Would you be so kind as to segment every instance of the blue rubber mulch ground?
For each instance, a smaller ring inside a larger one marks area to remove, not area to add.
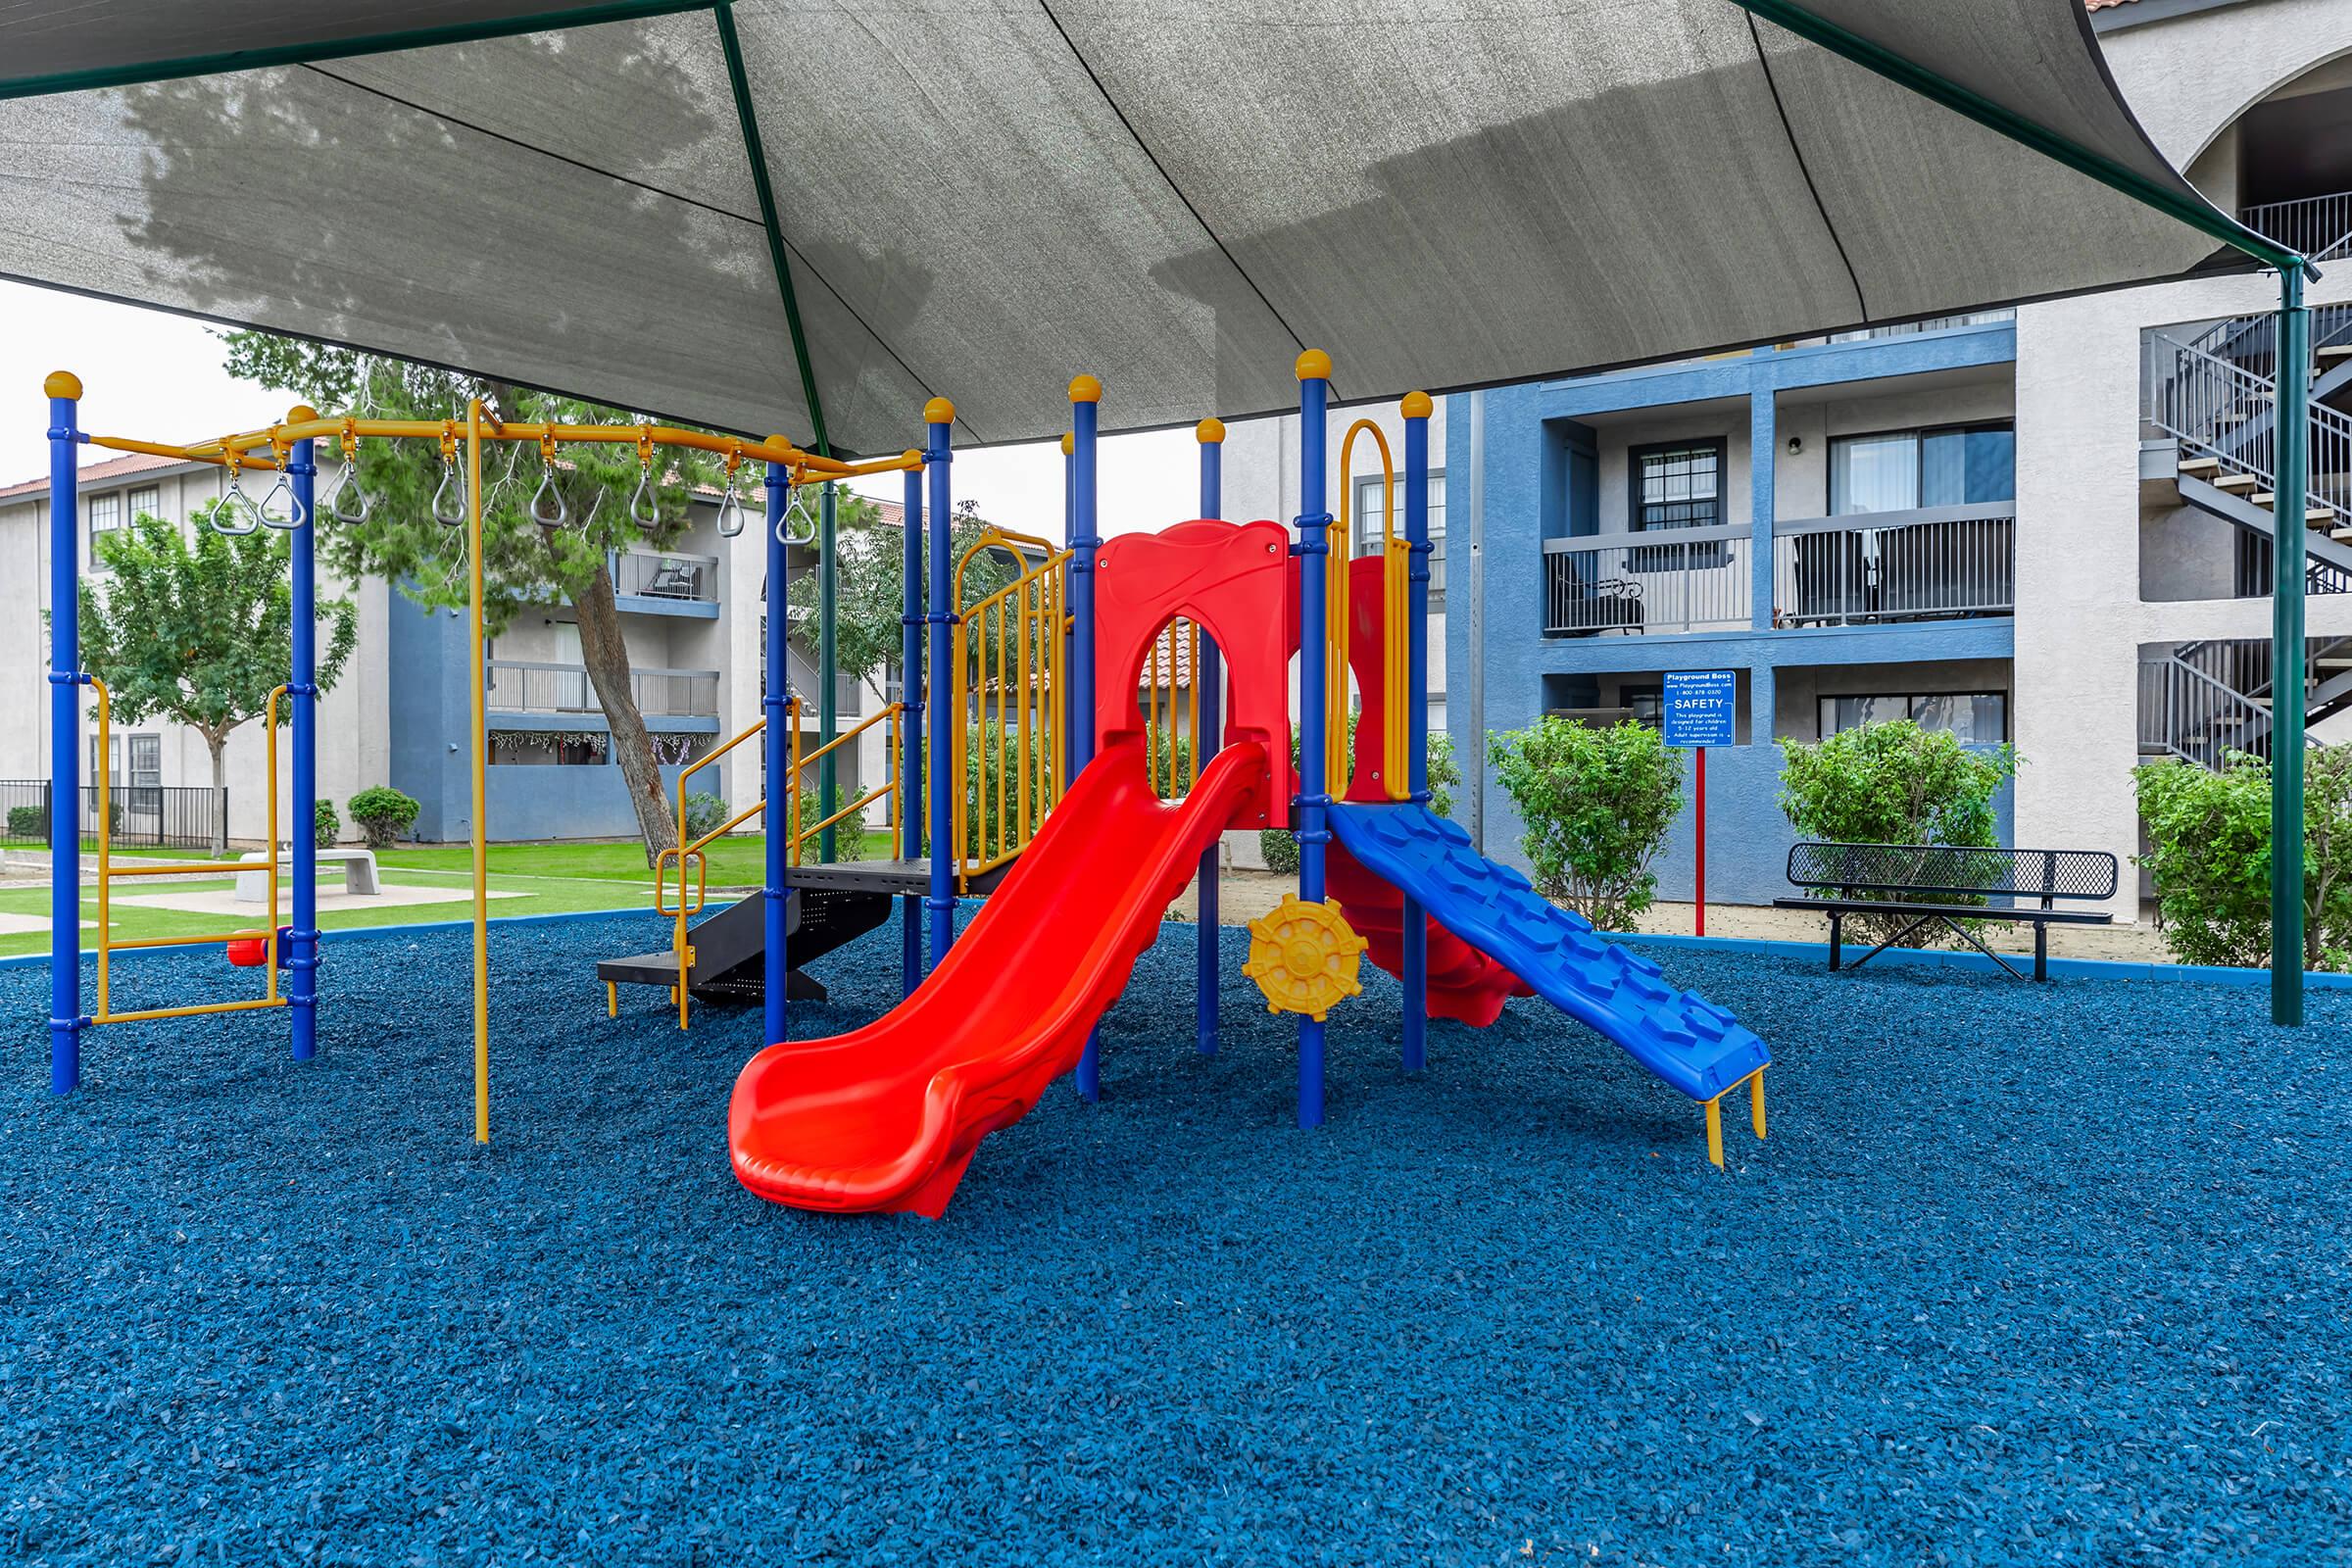
[[[1924,1563],[2314,1562],[2348,1550],[2346,1085],[2352,996],[2321,993],[2302,1035],[2270,1029],[2258,991],[2003,979],[1885,967],[1836,977],[1796,960],[1668,951],[1667,975],[1733,1007],[1774,1045],[1772,1142],[1729,1117],[1730,1173],[1705,1165],[1696,1114],[1593,1036],[1526,1001],[1485,1035],[1438,1025],[1425,1079],[1396,1074],[1393,985],[1335,1014],[1332,1123],[1311,1136],[1291,1129],[1292,1029],[1256,1010],[1229,930],[1226,1053],[1192,1053],[1192,930],[1171,926],[1107,1022],[1103,1102],[1087,1108],[1062,1092],[985,1147],[946,1221],[818,1218],[765,1205],[733,1185],[724,1153],[724,1102],[758,1018],[714,1012],[682,1036],[648,992],[608,1022],[589,960],[663,941],[651,922],[510,928],[497,935],[497,1145],[469,1145],[467,943],[462,932],[330,946],[324,1056],[296,1067],[275,1016],[98,1031],[78,1098],[46,1095],[43,973],[0,971],[10,1045],[0,1085],[0,1555],[70,1563]],[[820,965],[841,1003],[800,1009],[796,1033],[828,1034],[864,1020],[895,983],[894,932]],[[131,987],[152,1002],[220,992],[229,971],[194,956],[152,961]]]

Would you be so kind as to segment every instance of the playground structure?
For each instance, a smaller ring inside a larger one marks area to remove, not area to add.
[[[78,954],[80,827],[74,810],[51,812],[51,1089],[63,1095],[79,1087],[81,1036],[100,1025],[283,1007],[290,1013],[292,1056],[307,1061],[318,1050],[317,852],[310,832],[316,797],[316,529],[325,518],[362,522],[374,503],[361,487],[355,460],[361,439],[436,442],[444,471],[430,507],[436,522],[465,530],[470,604],[475,1140],[489,1141],[489,999],[485,703],[481,534],[484,446],[538,446],[545,469],[529,513],[544,527],[585,525],[569,516],[551,477],[561,444],[634,445],[641,478],[628,506],[639,516],[657,490],[656,451],[697,449],[724,460],[721,532],[740,534],[747,517],[735,475],[747,462],[763,466],[768,580],[783,583],[790,495],[800,486],[920,466],[914,454],[855,464],[800,449],[778,435],[760,441],[650,423],[614,425],[504,421],[475,400],[464,419],[418,420],[324,416],[298,405],[280,424],[186,446],[89,433],[79,427],[80,379],[59,370],[43,383],[50,410],[52,799],[78,800],[80,688],[93,689],[102,751],[110,717],[105,684],[79,666],[77,452],[79,445],[219,465],[229,481],[216,527],[242,534],[266,526],[288,533],[291,559],[291,669],[267,704],[269,834],[274,847],[280,822],[276,740],[280,697],[290,705],[291,799],[283,804],[295,824],[286,873],[292,882],[289,924],[277,925],[278,861],[264,857],[270,929],[118,941],[111,926],[110,888],[117,878],[222,873],[213,862],[116,864],[111,854],[107,779],[101,774],[95,831],[98,867],[97,1011],[82,1012]],[[262,996],[223,1003],[111,1010],[112,957],[124,950],[225,946],[232,962],[265,970]],[[317,496],[315,441],[337,440],[345,460],[334,491]],[[792,778],[785,723],[769,722],[764,733],[769,777]],[[780,888],[792,831],[768,835],[766,882]],[[786,616],[767,617],[767,667],[785,669]],[[780,896],[765,910],[768,947],[783,954],[785,907]],[[243,488],[248,470],[278,476],[258,502]],[[782,1038],[783,987],[770,993],[770,1038]],[[763,699],[770,718],[780,717],[787,699],[772,689]]]
[[[1324,511],[1329,358],[1312,350],[1298,359],[1302,460],[1296,541],[1278,522],[1222,519],[1219,422],[1200,423],[1200,514],[1156,532],[1101,537],[1097,502],[1098,380],[1074,379],[1064,446],[1069,545],[1020,580],[1062,567],[1067,589],[1018,606],[1008,686],[1001,604],[964,605],[949,558],[951,407],[933,401],[925,451],[907,454],[906,683],[894,790],[906,803],[923,795],[922,686],[949,699],[931,713],[926,861],[911,809],[901,813],[900,859],[883,872],[904,894],[904,1002],[870,1026],[834,1039],[792,1043],[780,1033],[742,1069],[729,1113],[735,1174],[760,1197],[810,1209],[943,1212],[985,1135],[1017,1121],[1064,1072],[1089,1101],[1100,1093],[1099,1022],[1186,881],[1200,877],[1199,1049],[1216,1049],[1215,843],[1228,828],[1292,827],[1300,843],[1299,892],[1254,925],[1248,972],[1275,1010],[1298,1015],[1298,1124],[1316,1127],[1325,1116],[1326,1028],[1365,951],[1403,982],[1403,1068],[1424,1068],[1428,1015],[1491,1023],[1507,996],[1537,994],[1619,1044],[1643,1067],[1704,1107],[1710,1159],[1721,1165],[1720,1101],[1743,1086],[1761,1138],[1767,1048],[1726,1012],[1664,983],[1656,967],[1547,902],[1427,808],[1428,396],[1405,397],[1404,533],[1388,506],[1380,556],[1353,563],[1347,514]],[[1291,779],[1289,662],[1299,656],[1298,777]],[[928,499],[929,605],[916,603],[914,562]],[[1059,780],[1039,789],[1029,742],[1044,735]],[[952,926],[956,892],[987,896],[959,939]],[[1351,771],[1346,727],[1351,678],[1360,703]],[[781,952],[765,955],[769,1004],[785,984]],[[1175,649],[1185,661],[1185,701],[1168,675]],[[929,678],[912,637],[928,630]]]
[[[790,691],[765,690],[760,720],[680,773],[677,845],[657,857],[656,906],[673,922],[671,951],[600,965],[612,1014],[623,980],[667,984],[683,1028],[695,995],[760,999],[767,1047],[742,1070],[729,1116],[734,1169],[753,1192],[803,1207],[942,1212],[983,1137],[1022,1116],[1064,1071],[1088,1101],[1100,1095],[1100,1020],[1186,881],[1199,877],[1199,1050],[1217,1042],[1216,842],[1228,828],[1292,827],[1300,843],[1299,892],[1254,925],[1248,973],[1275,1011],[1298,1014],[1298,1124],[1323,1122],[1327,1027],[1365,952],[1403,982],[1402,1067],[1423,1070],[1428,1016],[1490,1024],[1508,996],[1542,995],[1704,1107],[1710,1158],[1721,1165],[1720,1100],[1744,1085],[1761,1138],[1766,1047],[1721,1009],[1668,987],[1651,962],[1603,941],[1427,809],[1428,396],[1406,396],[1403,507],[1379,426],[1359,419],[1341,442],[1372,434],[1390,493],[1379,556],[1351,561],[1349,516],[1324,512],[1329,359],[1311,350],[1298,360],[1302,444],[1297,540],[1279,523],[1221,518],[1221,423],[1201,421],[1200,515],[1155,532],[1101,537],[1097,502],[1097,380],[1073,380],[1065,451],[1068,545],[993,529],[952,561],[952,404],[926,406],[927,447],[864,464],[669,426],[501,422],[476,401],[463,422],[323,417],[300,406],[271,428],[180,447],[79,432],[75,379],[50,377],[58,617],[52,670],[57,798],[74,799],[78,687],[92,686],[103,737],[108,694],[75,661],[74,447],[82,444],[215,463],[228,471],[223,528],[280,528],[292,536],[293,668],[269,707],[270,838],[276,839],[276,698],[291,700],[294,821],[308,821],[315,788],[315,536],[320,511],[356,522],[369,508],[353,462],[360,439],[436,441],[445,469],[433,515],[466,531],[472,591],[475,1138],[489,1139],[489,1031],[480,535],[485,443],[535,443],[551,472],[564,442],[634,443],[644,505],[659,447],[694,447],[725,458],[722,532],[744,526],[736,469],[763,463],[768,582],[781,585],[796,487],[895,470],[905,474],[905,695],[854,730],[804,756]],[[78,823],[53,821],[52,1089],[76,1086],[81,1033],[99,1024],[286,1006],[298,1060],[318,1050],[316,850],[296,834],[288,926],[117,942],[106,905],[114,877],[216,870],[211,864],[114,865],[100,784],[98,1011],[78,1008]],[[820,992],[791,964],[876,928],[901,909],[903,1004],[871,1026],[832,1041],[789,1042],[788,1000]],[[220,944],[266,973],[260,998],[112,1012],[110,957],[122,949]],[[890,726],[894,768],[883,784],[805,824],[801,769],[876,722]],[[757,737],[777,801],[764,798],[691,840],[684,831],[687,779]],[[708,845],[757,817],[764,828],[763,887],[706,919]],[[808,863],[805,843],[879,801],[891,805],[899,855],[888,862]],[[346,460],[335,494],[316,497],[314,440],[339,440]],[[1011,556],[1012,577],[967,601],[971,566],[988,551]],[[541,526],[570,525],[550,477],[529,505]],[[768,670],[785,670],[786,616],[768,616]],[[1292,778],[1289,666],[1298,657],[1298,776]],[[959,942],[953,925],[959,895],[988,899]],[[259,503],[243,490],[247,469],[279,475]]]

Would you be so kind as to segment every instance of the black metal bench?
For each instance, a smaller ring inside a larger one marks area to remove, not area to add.
[[[1818,910],[1830,916],[1830,969],[1840,968],[1842,917],[1858,913],[1909,917],[1909,923],[1853,964],[1857,967],[1931,922],[1940,921],[2015,978],[2026,978],[1959,922],[1981,918],[2033,924],[2034,931],[2034,981],[2046,980],[2046,929],[2050,924],[2110,924],[2110,911],[2056,907],[2055,900],[2105,901],[2117,893],[2118,860],[2106,852],[1804,842],[1790,849],[1786,876],[1792,886],[1816,892],[1774,900],[1775,907]]]

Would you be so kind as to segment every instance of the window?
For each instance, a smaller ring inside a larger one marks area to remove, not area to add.
[[[1726,449],[1722,441],[1698,441],[1633,449],[1629,452],[1630,528],[1638,532],[1715,527],[1725,522],[1721,482]],[[1663,572],[1722,566],[1730,563],[1729,546],[1721,541],[1701,545],[1628,552],[1627,569],[1636,572]]]
[[[2014,427],[2005,423],[1922,429],[1832,438],[1831,449],[1831,512],[1839,515],[2009,501],[2014,499]]]
[[[1710,527],[1723,523],[1721,486],[1724,447],[1720,441],[1634,449],[1628,456],[1633,468],[1631,528],[1635,531],[1686,527]]]
[[[1819,734],[1824,737],[1871,723],[1910,717],[1924,730],[1951,732],[1965,745],[1991,745],[2006,740],[2006,693],[1969,693],[1822,697],[1819,701]]]
[[[110,785],[119,787],[122,782],[122,736],[118,734],[110,736],[105,762],[102,767],[97,736],[93,735],[89,738],[88,768],[87,782],[94,785],[103,771]]]
[[[154,788],[162,785],[161,741],[159,734],[141,733],[128,736],[129,785],[134,788]]]
[[[1433,612],[1443,609],[1445,581],[1446,480],[1444,470],[1432,470],[1429,477],[1428,531],[1431,548],[1429,559],[1429,607]],[[1384,485],[1378,476],[1356,479],[1353,504],[1355,552],[1359,556],[1377,553],[1386,528]],[[1403,506],[1403,485],[1400,478],[1396,487],[1399,508]]]
[[[127,516],[133,520],[141,514],[163,517],[160,486],[142,486],[131,489],[127,496]]]
[[[104,569],[97,546],[101,538],[122,527],[122,496],[119,493],[91,495],[88,501],[88,522],[90,537],[90,559],[94,569]]]

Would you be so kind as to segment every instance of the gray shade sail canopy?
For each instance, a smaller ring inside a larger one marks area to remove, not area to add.
[[[809,438],[819,418],[837,450],[890,452],[916,442],[926,396],[954,399],[963,439],[997,443],[1058,434],[1072,373],[1101,375],[1106,430],[1285,408],[1301,347],[1329,350],[1345,399],[1513,380],[2173,276],[2211,263],[2229,226],[2155,151],[2109,81],[2078,0],[1817,0],[1745,9],[1727,0],[744,0],[731,7],[377,0],[0,0],[0,273],[483,371],[722,428]],[[1975,106],[1973,120],[1890,77],[1887,62]],[[756,174],[764,163],[787,279],[778,279]],[[722,33],[732,24],[754,115],[734,92]]]

